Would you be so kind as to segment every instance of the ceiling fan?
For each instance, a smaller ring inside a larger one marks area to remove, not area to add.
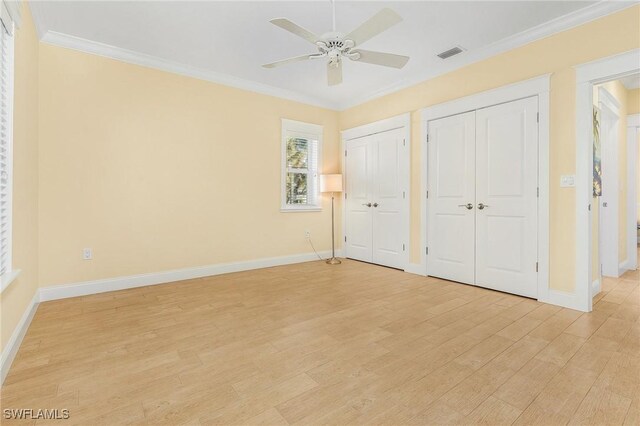
[[[290,58],[263,65],[264,68],[271,68],[295,62],[328,57],[327,67],[328,85],[332,86],[342,83],[342,58],[345,57],[351,60],[401,69],[404,67],[410,58],[406,56],[360,49],[360,45],[398,23],[402,21],[401,17],[391,9],[385,8],[380,11],[353,31],[346,35],[336,31],[335,4],[332,0],[333,26],[332,31],[318,36],[285,18],[277,18],[269,21],[275,25],[314,44],[318,48],[318,53],[308,54]]]

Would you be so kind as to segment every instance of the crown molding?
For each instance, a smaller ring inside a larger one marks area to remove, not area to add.
[[[224,74],[195,67],[177,62],[138,52],[53,31],[47,31],[41,38],[41,42],[48,44],[96,55],[128,63],[186,76],[227,86],[302,103],[327,109],[336,110],[337,104],[328,102],[300,93]]]
[[[430,71],[411,78],[404,79],[392,85],[384,87],[374,93],[365,96],[351,98],[348,103],[339,104],[340,110],[345,110],[423,82],[508,51],[587,23],[606,16],[640,4],[640,1],[619,1],[603,0],[599,2],[518,33],[481,48],[468,51],[442,62],[439,66],[433,67]]]
[[[28,2],[38,34],[42,42],[58,46],[177,74],[228,86],[338,111],[342,111],[412,86],[508,51],[639,4],[639,1],[618,1],[602,0],[602,1],[503,39],[487,46],[469,51],[449,59],[431,68],[429,72],[405,78],[366,95],[353,97],[346,102],[331,102],[290,90],[207,70],[114,46],[44,29],[42,12],[38,2]]]

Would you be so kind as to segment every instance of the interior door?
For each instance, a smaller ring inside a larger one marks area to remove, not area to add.
[[[476,285],[531,297],[537,296],[537,210],[538,126],[537,119],[538,107],[537,96],[477,110],[476,119]]]
[[[465,113],[429,122],[428,163],[428,185],[429,189],[428,208],[428,227],[429,249],[427,258],[429,275],[474,285],[475,263],[475,145],[475,111]]]
[[[373,235],[373,263],[396,268],[405,268],[403,238],[404,233],[402,228],[403,220],[403,197],[401,177],[402,166],[401,161],[402,156],[404,129],[402,128],[373,135],[370,145],[373,155],[372,195]]]
[[[594,199],[594,203],[599,203],[600,228],[599,232],[600,246],[600,260],[602,267],[602,275],[612,277],[619,277],[619,236],[618,221],[619,198],[618,194],[619,186],[617,145],[618,141],[618,115],[604,103],[600,102],[601,113],[600,118],[600,133],[602,176],[602,197]]]
[[[346,243],[345,241],[347,257],[368,262],[373,262],[373,249],[372,192],[373,186],[371,182],[373,162],[373,151],[371,147],[371,136],[351,140],[346,142],[345,174],[346,188]]]

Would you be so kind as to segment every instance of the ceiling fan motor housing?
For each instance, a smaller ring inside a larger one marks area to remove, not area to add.
[[[342,33],[333,33],[326,33],[316,43],[320,53],[328,56],[331,63],[336,65],[340,60],[341,56],[345,56],[351,59],[356,59],[360,57],[359,53],[350,51],[355,46],[355,42],[352,40],[344,40]]]

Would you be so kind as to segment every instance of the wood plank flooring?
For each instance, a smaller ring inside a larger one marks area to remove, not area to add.
[[[1,408],[68,409],[71,418],[48,423],[88,425],[107,424],[241,424],[245,425],[330,424],[518,424],[640,424],[640,276],[637,270],[617,279],[606,279],[591,314],[584,314],[519,297],[351,261],[336,266],[313,262],[43,303],[41,304],[2,389]],[[44,424],[40,420],[16,422],[22,424]]]

